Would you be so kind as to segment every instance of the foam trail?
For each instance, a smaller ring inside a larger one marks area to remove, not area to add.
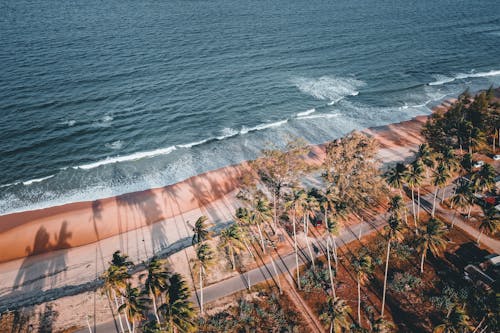
[[[324,76],[316,79],[312,78],[305,78],[301,77],[291,80],[300,91],[321,100],[329,100],[329,105],[332,105],[338,102],[347,96],[355,96],[359,94],[358,88],[364,86],[365,82],[351,78],[347,78],[327,76]]]
[[[316,114],[314,115],[310,115],[299,117],[296,118],[301,120],[305,119],[326,119],[333,118],[339,116],[339,114]]]
[[[211,139],[204,139],[199,141],[186,144],[181,144],[176,146],[182,148],[191,148],[191,147],[200,145],[204,143],[205,143]]]
[[[270,128],[278,127],[288,122],[288,118],[284,120],[278,121],[273,123],[261,124],[254,127],[248,128],[244,126],[243,127],[240,131],[239,133],[243,135],[244,134],[246,134],[250,132],[262,130]]]
[[[124,143],[123,141],[119,140],[115,141],[114,142],[105,144],[105,147],[110,148],[108,149],[118,150],[122,148]]]
[[[95,168],[104,165],[122,162],[129,161],[137,160],[145,158],[149,158],[160,155],[166,155],[177,149],[176,146],[172,146],[168,147],[151,151],[141,152],[134,153],[130,155],[113,157],[102,160],[96,162],[78,166],[72,169],[82,169],[87,170]]]
[[[434,86],[435,85],[441,85],[459,80],[465,79],[468,78],[477,78],[486,77],[499,76],[500,74],[500,70],[493,70],[486,72],[470,73],[466,74],[460,73],[462,74],[457,74],[456,76],[451,78],[439,75],[435,77],[439,80],[429,83],[428,85]]]
[[[235,130],[231,128],[225,128],[221,131],[222,135],[221,136],[217,136],[216,139],[220,141],[221,140],[235,136],[239,134],[239,131]]]
[[[36,179],[34,179],[22,182],[22,184],[26,186],[30,185],[34,183],[41,182],[45,180],[49,179],[55,176],[56,175],[51,175],[49,176]]]
[[[309,115],[315,112],[317,110],[314,108],[308,110],[303,112],[299,112],[297,115],[297,117],[301,117]]]

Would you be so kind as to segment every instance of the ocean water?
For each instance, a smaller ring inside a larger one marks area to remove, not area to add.
[[[312,0],[308,1],[268,0],[253,1],[231,0],[105,1],[1,0],[0,8],[0,214],[104,197],[173,183],[198,173],[253,158],[269,143],[282,144],[287,136],[301,136],[313,143],[324,142],[356,129],[405,120],[417,115],[430,113],[430,109],[444,99],[455,96],[468,87],[473,91],[500,84],[500,2],[496,0],[467,1],[451,0],[392,1],[384,0]]]

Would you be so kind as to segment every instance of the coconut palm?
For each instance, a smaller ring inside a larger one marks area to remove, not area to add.
[[[319,205],[318,201],[314,197],[310,195],[306,195],[304,200],[302,203],[303,220],[304,224],[304,230],[306,242],[313,268],[315,268],[315,263],[314,256],[312,252],[309,240],[308,233],[309,226],[310,222],[310,218],[314,218],[319,210]]]
[[[381,315],[382,317],[384,314],[386,294],[387,279],[388,273],[389,261],[391,246],[391,241],[401,241],[403,238],[402,227],[400,217],[396,214],[391,214],[388,221],[388,225],[386,226],[385,231],[387,239],[387,244],[386,261],[384,277],[383,296],[382,300]]]
[[[158,315],[157,299],[161,294],[168,286],[168,280],[170,276],[169,270],[158,258],[154,257],[146,264],[147,274],[141,274],[140,279],[147,277],[144,283],[145,291],[149,294],[152,301],[154,313],[157,323],[160,324],[160,319]]]
[[[412,205],[414,221],[416,233],[418,233],[418,228],[417,224],[418,218],[417,212],[415,206],[415,188],[420,194],[420,186],[423,180],[422,174],[423,172],[423,164],[417,159],[410,165],[406,173],[406,182],[411,189],[412,201]]]
[[[233,224],[228,227],[222,230],[220,234],[220,240],[219,242],[220,248],[224,249],[229,256],[232,269],[236,270],[235,255],[245,248],[243,240],[243,233],[240,226],[237,224]]]
[[[396,195],[396,196],[391,197],[389,204],[388,212],[392,215],[393,214],[401,218],[406,217],[406,207],[404,203],[403,199],[400,195]],[[405,223],[407,223],[406,219],[405,218]]]
[[[251,223],[257,226],[258,231],[261,242],[262,251],[266,254],[266,248],[262,231],[262,225],[269,222],[272,218],[272,214],[269,203],[265,197],[260,196],[254,201],[252,209],[250,212],[251,216]]]
[[[448,147],[442,151],[440,161],[450,173],[452,173],[458,170],[460,166],[460,162],[457,157],[454,151],[451,147]]]
[[[335,223],[329,223],[329,216],[336,214],[336,204],[339,199],[339,197],[334,188],[330,187],[320,195],[319,204],[323,211],[324,216],[325,220],[326,231],[330,231],[330,234],[335,233]]]
[[[209,268],[213,264],[214,258],[214,254],[212,249],[209,244],[204,242],[205,243],[198,244],[196,248],[196,254],[198,267],[197,268],[199,272],[200,294],[200,312],[203,316],[204,313],[203,302],[203,278],[206,274]]]
[[[166,292],[166,302],[160,306],[159,311],[161,313],[164,320],[164,327],[167,332],[191,332],[195,331],[195,325],[193,321],[195,316],[193,307],[190,301],[189,302],[190,293],[189,289],[185,281],[180,274],[174,273],[169,279],[169,286]]]
[[[463,309],[458,307],[454,307],[449,316],[444,318],[443,322],[434,328],[433,333],[461,333],[471,331],[475,328],[470,324],[470,319]]]
[[[494,180],[496,173],[493,167],[489,164],[485,164],[480,170],[472,175],[471,179],[474,185],[474,189],[481,192],[492,189],[496,181]]]
[[[435,188],[432,211],[432,217],[436,216],[435,215],[436,200],[439,190],[440,187],[444,187],[451,176],[449,172],[449,169],[442,163],[440,163],[437,168],[433,178],[433,184]]]
[[[117,311],[119,310],[120,304],[118,297],[125,290],[127,282],[130,278],[130,274],[128,272],[129,267],[133,266],[132,262],[128,261],[128,256],[122,255],[120,251],[113,252],[113,257],[108,268],[103,275],[104,285],[104,289],[107,293],[109,297],[114,299],[115,306]],[[118,312],[119,323],[121,331],[124,332],[124,328],[123,323],[120,312]]]
[[[454,205],[465,210],[468,209],[468,216],[470,217],[472,206],[475,202],[475,198],[472,185],[467,179],[461,178],[458,185],[455,190],[455,194],[451,197],[451,208]]]
[[[301,287],[300,282],[300,274],[298,256],[297,232],[296,227],[296,221],[302,214],[302,203],[306,194],[303,190],[294,190],[291,195],[287,197],[287,200],[285,204],[285,207],[292,222],[293,233],[294,245],[295,259],[297,270],[296,268],[297,280],[297,284],[299,291]]]
[[[354,258],[352,264],[355,270],[357,278],[358,298],[358,325],[361,326],[361,285],[364,285],[374,270],[374,267],[371,256],[365,254]]]
[[[427,255],[427,252],[430,251],[433,255],[438,256],[445,247],[446,245],[446,241],[444,237],[446,232],[444,224],[439,220],[435,218],[431,218],[426,224],[425,228],[422,228],[421,233],[416,237],[417,249],[421,256],[421,261],[420,270],[422,274],[424,271],[424,261]]]
[[[483,208],[484,217],[481,221],[479,228],[480,232],[477,239],[477,242],[479,245],[480,239],[483,233],[490,234],[492,234],[498,230],[500,224],[499,215],[497,209],[494,207],[486,207],[488,208]]]
[[[381,316],[375,320],[372,324],[372,328],[371,332],[376,333],[389,333],[394,332],[395,328],[395,326],[393,322],[387,320]]]
[[[192,230],[193,232],[192,243],[193,245],[198,244],[207,240],[211,238],[211,233],[208,229],[207,223],[208,219],[206,216],[201,216],[196,220],[195,225]]]
[[[425,167],[426,174],[426,178],[428,178],[428,171],[433,169],[435,165],[435,160],[433,155],[433,151],[427,143],[424,143],[418,146],[417,158],[421,160]]]
[[[407,171],[407,167],[403,164],[401,163],[397,163],[396,165],[387,172],[385,174],[385,179],[389,186],[390,186],[395,189],[399,190],[401,197],[403,197],[403,195],[402,190],[406,180]]]
[[[127,324],[129,332],[134,333],[136,326],[137,322],[145,318],[145,314],[148,308],[147,302],[150,301],[146,298],[141,296],[139,289],[132,287],[130,283],[127,283],[124,294],[124,302],[119,308],[119,312],[124,312],[126,316],[127,320]],[[131,322],[132,326],[129,326]]]
[[[341,299],[337,297],[328,297],[326,304],[319,317],[322,322],[329,325],[329,329],[330,333],[341,333],[344,329],[348,330],[350,326],[350,319],[351,309],[345,300]]]

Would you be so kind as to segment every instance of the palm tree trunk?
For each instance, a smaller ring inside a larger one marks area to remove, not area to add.
[[[480,239],[482,235],[483,231],[482,229],[481,229],[477,239],[477,243],[479,246],[480,242]]]
[[[276,194],[274,190],[273,191],[273,217],[274,229],[277,230],[277,209]]]
[[[472,203],[471,205],[470,203],[468,212],[467,217],[469,219],[470,219],[472,207]]]
[[[327,252],[328,266],[330,279],[332,291],[332,294],[335,299],[336,296],[333,275],[331,266],[330,251],[330,239],[327,239]]]
[[[87,325],[89,332],[90,333],[92,333],[92,331],[88,316],[86,318]]]
[[[383,317],[384,313],[385,306],[386,292],[387,280],[388,274],[389,260],[391,244],[390,238],[388,241],[387,248],[386,261],[384,278],[383,293],[382,304],[381,313],[381,317]]]
[[[132,333],[136,332],[135,331],[135,320],[133,320],[132,323]]]
[[[420,187],[418,187],[417,190],[417,198],[418,196],[417,203],[418,203],[417,208],[417,222],[419,221],[421,205],[420,196]]]
[[[276,281],[278,286],[280,295],[282,294],[282,290],[281,283],[280,281],[278,272],[276,267],[275,262],[271,253],[270,258],[274,272],[276,277]]]
[[[262,232],[260,225],[260,223],[257,223],[258,230],[261,241],[261,246],[264,254],[265,253],[266,253],[265,247],[264,240]]]
[[[235,259],[234,251],[231,243],[229,246],[229,250],[231,258],[231,262],[233,270],[236,270]]]
[[[420,272],[423,273],[424,271],[424,263],[426,251],[425,249],[422,254],[421,262],[420,267]]]
[[[131,327],[130,322],[127,315],[125,315],[126,323],[129,332],[133,332]]]
[[[416,217],[415,202],[414,196],[414,192],[413,187],[411,191],[412,197],[412,205],[414,220],[415,229],[417,236],[418,234],[418,230]]]
[[[435,216],[435,212],[436,200],[439,189],[436,185],[436,187],[434,197],[432,210],[432,214],[431,214],[433,218]]]
[[[443,204],[445,199],[446,193],[446,184],[445,184],[442,190],[441,204],[442,202]]]
[[[300,284],[300,274],[299,269],[298,254],[297,241],[296,230],[296,226],[295,215],[293,215],[292,219],[293,227],[294,241],[295,259],[296,265],[297,283],[299,291],[301,289]]]
[[[403,210],[404,214],[404,221],[406,225],[408,225],[407,216],[407,214],[405,202],[402,189],[400,186],[399,191],[400,195],[402,199],[404,206],[403,204],[404,212]]]
[[[160,324],[160,319],[157,312],[156,299],[156,295],[152,292],[151,288],[149,288],[149,292],[150,292],[153,305],[154,313],[157,323]]]
[[[361,285],[360,280],[358,275],[358,282],[357,286],[358,290],[358,321],[360,328],[361,326]]]
[[[335,240],[332,236],[333,247],[333,251],[335,264],[335,269],[337,273],[338,271],[338,264],[337,249]]]
[[[200,269],[200,278],[199,276],[200,282],[200,312],[203,317],[204,310],[203,307],[203,272],[203,266],[201,266]]]
[[[330,333],[333,333],[333,328],[334,324],[333,326],[333,320],[331,320],[330,327]]]
[[[117,291],[113,290],[113,294],[116,308],[117,310],[119,321],[121,332],[125,332],[121,316],[121,314],[118,310],[119,306],[117,297],[116,292]]]
[[[307,214],[304,218],[305,232],[306,242],[308,250],[312,264],[314,270],[315,267],[315,262],[313,254],[311,248],[308,236],[308,230],[309,220]]]

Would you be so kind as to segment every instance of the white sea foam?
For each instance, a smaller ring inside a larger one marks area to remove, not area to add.
[[[156,156],[169,154],[173,151],[177,149],[176,146],[170,146],[170,147],[158,149],[151,151],[139,152],[128,155],[123,156],[109,157],[103,160],[75,167],[72,169],[82,169],[86,170],[93,169],[100,166],[104,165],[117,163],[121,162],[137,160],[145,158],[150,158]]]
[[[204,143],[205,143],[211,139],[205,139],[203,140],[202,140],[195,142],[184,144],[177,145],[177,147],[184,148],[190,148],[194,146],[200,145]]]
[[[118,150],[122,148],[124,144],[125,143],[121,140],[116,140],[118,141],[113,141],[115,142],[105,144],[105,148],[106,147],[113,150]]]
[[[347,78],[327,76],[325,76],[318,78],[302,78],[304,77],[294,78],[292,81],[300,91],[321,100],[330,100],[329,105],[332,105],[338,102],[347,96],[355,96],[359,94],[359,88],[365,85],[363,81],[351,78]]]
[[[266,129],[271,128],[279,127],[288,122],[288,119],[284,119],[286,120],[277,121],[277,122],[261,124],[250,128],[243,126],[239,133],[243,135],[244,134],[246,134],[250,132],[262,130]]]
[[[460,73],[453,77],[448,77],[441,75],[435,75],[436,81],[429,83],[428,85],[434,86],[435,85],[442,85],[444,84],[453,82],[457,80],[461,80],[469,78],[475,78],[488,77],[499,76],[500,74],[500,70],[490,70],[492,71],[484,72],[476,72],[478,73],[473,72],[465,74],[466,73]]]
[[[301,117],[309,115],[315,112],[317,110],[314,108],[308,110],[303,112],[299,112],[297,115],[297,117]]]
[[[300,117],[297,117],[297,119],[327,119],[337,117],[340,115],[338,114],[315,114],[313,115],[308,115]]]
[[[221,131],[221,135],[216,137],[217,140],[223,140],[227,138],[229,138],[235,136],[239,134],[239,131],[236,130],[231,128],[225,128]]]
[[[49,179],[55,176],[56,175],[51,175],[49,176],[36,179],[34,179],[22,182],[22,184],[26,186],[35,183],[41,182],[45,180]]]

